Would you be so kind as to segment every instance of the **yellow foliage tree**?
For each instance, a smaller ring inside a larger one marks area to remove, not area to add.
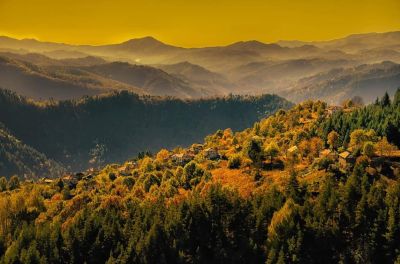
[[[168,150],[166,149],[162,149],[157,153],[156,157],[157,161],[162,162],[163,162],[169,158],[170,154]]]
[[[393,151],[397,150],[397,147],[389,143],[386,137],[383,137],[382,139],[378,141],[375,145],[375,148],[381,156],[386,155],[391,155]]]
[[[335,149],[337,148],[339,144],[338,140],[339,138],[339,134],[335,131],[334,130],[330,132],[327,137],[327,142],[331,149]]]

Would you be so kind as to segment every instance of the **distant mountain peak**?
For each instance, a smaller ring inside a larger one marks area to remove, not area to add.
[[[265,43],[255,40],[252,40],[248,41],[240,41],[227,46],[229,48],[245,50],[254,51],[267,51],[280,50],[284,49],[284,48],[277,44],[273,43]]]
[[[9,40],[13,38],[3,35],[0,35],[0,39],[5,39]]]
[[[243,46],[250,47],[263,47],[268,45],[268,44],[261,42],[257,40],[251,40],[247,41],[239,41],[227,46],[234,47],[245,47]]]
[[[165,45],[167,45],[166,44],[158,40],[151,36],[145,36],[147,37],[139,38],[134,38],[126,41],[121,44],[135,44],[137,43],[150,45],[151,44],[156,44],[161,45],[159,44]]]
[[[150,36],[147,36],[147,37],[131,39],[123,43],[114,45],[114,46],[118,46],[123,49],[131,51],[139,51],[151,54],[155,54],[160,53],[167,51],[176,50],[181,48],[170,45],[164,43]]]

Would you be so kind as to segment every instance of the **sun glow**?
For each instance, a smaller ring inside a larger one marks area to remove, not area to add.
[[[393,31],[400,29],[400,0],[357,0],[351,1],[341,0],[333,1],[309,0],[305,1],[273,0],[254,0],[242,1],[224,0],[214,1],[208,0],[198,1],[176,0],[158,1],[116,0],[112,1],[102,0],[34,0],[0,0],[0,33],[18,38],[27,37],[42,40],[81,44],[102,44],[119,42],[132,38],[150,35],[171,44],[190,47],[228,44],[240,40],[255,39],[266,42],[272,42],[282,39],[315,40],[323,40],[337,38],[354,33]]]

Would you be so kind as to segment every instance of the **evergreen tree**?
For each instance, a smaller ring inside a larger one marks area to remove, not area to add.
[[[394,106],[396,106],[400,105],[400,88],[398,88],[394,96],[393,103]]]
[[[288,183],[287,182],[285,193],[286,191],[286,197],[289,199],[291,199],[297,203],[299,203],[301,200],[301,192],[298,180],[297,179],[297,174],[293,169],[290,173],[290,175]]]
[[[384,107],[389,106],[391,102],[390,103],[390,98],[387,92],[386,91],[383,97],[382,96],[381,105]]]
[[[19,188],[20,184],[20,183],[19,179],[17,175],[15,175],[11,177],[8,183],[8,187],[11,191],[12,190]]]
[[[0,180],[0,192],[7,190],[7,179],[5,177],[1,177]]]

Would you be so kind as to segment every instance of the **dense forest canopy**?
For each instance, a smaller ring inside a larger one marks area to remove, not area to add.
[[[380,100],[376,99],[375,103],[367,106],[359,108],[349,113],[342,111],[337,112],[330,118],[324,121],[322,125],[323,133],[322,137],[326,139],[329,132],[333,130],[339,132],[340,136],[339,142],[342,144],[348,143],[350,139],[350,133],[354,130],[360,128],[373,129],[380,136],[386,136],[388,140],[400,147],[400,93],[398,89],[392,101],[387,93]]]
[[[157,151],[161,148],[173,148],[179,146],[185,146],[193,142],[200,141],[207,135],[221,128],[231,128],[235,131],[246,128],[256,121],[273,113],[279,109],[287,109],[293,105],[284,99],[274,95],[252,96],[238,96],[232,95],[227,97],[193,100],[183,100],[172,98],[141,96],[127,92],[118,92],[107,96],[89,97],[79,100],[51,102],[45,103],[35,103],[6,90],[0,90],[0,119],[15,137],[49,157],[63,164],[70,170],[79,170],[97,166],[116,161],[122,161],[134,156],[143,151]]]
[[[286,111],[282,110],[242,131],[234,132],[230,129],[220,130],[204,139],[203,144],[195,144],[186,149],[162,150],[154,155],[144,155],[121,164],[110,164],[99,170],[69,175],[59,179],[34,183],[19,182],[18,178],[0,179],[0,263],[396,263],[400,263],[400,158],[398,138],[391,136],[399,132],[400,90],[392,101],[387,95],[370,106],[362,107],[348,106],[336,110],[322,102],[307,101]],[[382,113],[387,117],[387,123],[375,122]]]

